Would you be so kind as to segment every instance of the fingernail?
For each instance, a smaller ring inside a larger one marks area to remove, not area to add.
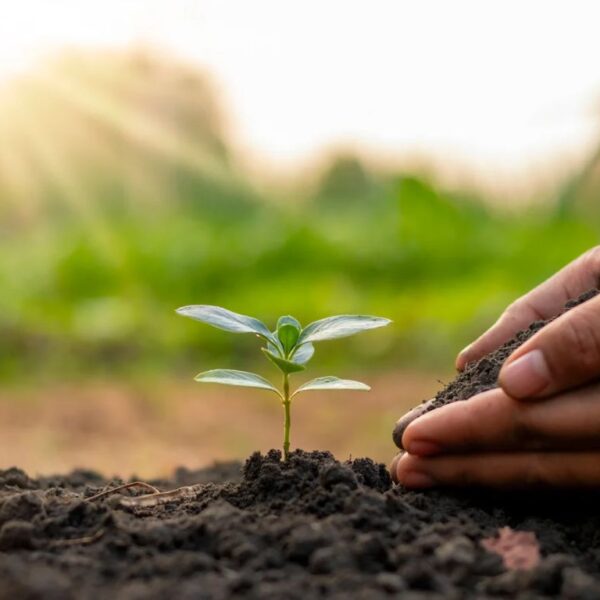
[[[419,471],[408,471],[401,477],[400,483],[406,487],[416,489],[422,489],[434,487],[436,484],[435,480],[427,474]]]
[[[420,456],[428,456],[441,453],[442,449],[439,445],[433,442],[418,440],[411,440],[406,449],[409,454]]]
[[[397,466],[398,462],[400,459],[405,453],[406,452],[401,451],[393,458],[389,468],[390,475],[394,483],[398,483],[397,472]]]
[[[510,363],[502,368],[499,378],[500,384],[506,393],[515,398],[524,398],[532,396],[540,392],[546,388],[550,382],[551,378],[550,372],[542,351],[538,349],[531,351]]]
[[[434,399],[431,399],[414,408],[404,415],[397,421],[393,431],[392,436],[394,442],[398,448],[403,449],[402,440],[403,433],[410,423],[425,413]]]
[[[466,365],[469,352],[474,344],[471,343],[461,350],[458,355],[456,363],[459,370],[462,370]]]

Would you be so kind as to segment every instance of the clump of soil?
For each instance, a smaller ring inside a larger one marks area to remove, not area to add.
[[[441,406],[457,401],[466,400],[475,395],[496,387],[498,383],[498,376],[501,368],[506,359],[520,346],[541,329],[560,315],[551,319],[536,321],[530,324],[528,328],[517,333],[515,337],[507,342],[495,351],[476,361],[467,365],[464,371],[457,376],[452,382],[437,394],[433,400],[423,407],[423,414]],[[564,313],[594,297],[600,292],[596,289],[592,289],[575,299],[568,302],[560,314]]]
[[[94,473],[80,471],[63,478],[32,479],[16,468],[0,472],[0,599],[198,599],[253,598],[259,599],[354,598],[374,599],[391,597],[444,599],[509,597],[514,598],[596,598],[600,597],[600,518],[597,513],[598,497],[578,498],[576,516],[564,498],[513,497],[475,493],[411,492],[391,484],[386,468],[365,458],[340,463],[327,452],[305,452],[297,450],[286,464],[278,451],[251,455],[237,481],[214,483],[207,480],[231,472],[233,465],[197,473],[185,472],[185,484],[200,481],[191,497],[152,507],[124,507],[121,499],[136,497],[140,492],[129,490],[92,501],[85,500],[100,491],[118,485],[118,481],[107,482]],[[532,570],[508,570],[499,555],[485,550],[486,542],[506,526],[533,533],[541,546],[542,561]]]
[[[288,600],[320,598],[369,599],[400,597],[409,599],[516,598],[600,598],[600,518],[597,493],[573,495],[524,493],[514,495],[474,491],[450,492],[438,490],[417,493],[392,484],[385,466],[364,458],[339,463],[330,453],[294,451],[285,463],[278,451],[252,455],[243,466],[230,463],[195,472],[179,468],[173,481],[150,482],[163,490],[184,486],[185,493],[148,506],[147,490],[134,488],[94,498],[124,482],[106,480],[94,472],[76,471],[67,476],[33,479],[17,468],[0,471],[0,600],[113,598],[117,600],[263,598]],[[436,397],[438,405],[467,398],[495,385],[500,366],[511,351],[545,325],[537,322],[494,353],[472,365]],[[528,569],[513,568],[527,563]]]

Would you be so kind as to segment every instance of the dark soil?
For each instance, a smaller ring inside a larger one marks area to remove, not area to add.
[[[119,503],[130,491],[87,502],[85,498],[120,482],[105,482],[93,473],[75,472],[67,477],[33,480],[17,468],[0,472],[0,599],[181,599],[268,598],[278,599],[343,598],[409,598],[548,598],[600,598],[600,521],[597,496],[577,497],[576,513],[563,497],[509,496],[478,494],[419,493],[392,486],[385,467],[363,458],[341,464],[326,452],[294,452],[288,464],[281,462],[279,452],[273,451],[266,456],[255,454],[248,460],[239,479],[239,466],[224,465],[207,472],[181,472],[184,482],[203,481],[192,498],[149,508],[125,508]],[[506,571],[499,557],[484,550],[480,542],[505,526],[536,533],[543,557],[538,567],[529,571]],[[208,483],[210,477],[220,481],[235,476],[239,481]]]
[[[178,469],[173,481],[151,482],[163,490],[196,484],[184,497],[156,506],[126,506],[128,501],[148,491],[131,489],[94,500],[86,500],[123,482],[105,480],[93,472],[77,471],[65,477],[32,479],[18,469],[0,470],[0,600],[9,599],[184,599],[267,598],[271,599],[352,598],[460,599],[465,598],[547,598],[600,599],[600,496],[588,492],[577,496],[467,492],[412,492],[392,485],[385,466],[362,458],[340,464],[328,452],[294,452],[285,464],[276,450],[265,455],[253,454],[242,469],[239,464],[221,464],[200,472]],[[469,367],[437,397],[440,403],[458,400],[493,386],[502,360],[518,345],[544,324],[537,323],[494,354]],[[542,560],[533,570],[506,570],[500,557],[485,550],[481,541],[495,535],[502,526],[535,534],[541,549]]]
[[[503,345],[497,350],[489,354],[478,361],[469,364],[451,383],[438,393],[431,402],[424,406],[423,414],[441,406],[457,401],[466,400],[477,394],[498,386],[497,381],[500,370],[505,360],[521,345],[541,329],[560,315],[545,321],[534,321],[528,328],[517,333],[515,337]],[[596,289],[592,289],[566,304],[562,314],[594,297],[600,292]]]

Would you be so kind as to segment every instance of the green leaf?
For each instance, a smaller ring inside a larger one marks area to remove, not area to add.
[[[283,372],[288,374],[305,370],[304,365],[282,358],[276,354],[265,348],[261,348],[266,357],[272,362]]]
[[[180,315],[200,321],[222,330],[237,333],[254,333],[265,339],[277,345],[277,341],[264,323],[255,318],[233,312],[221,307],[208,305],[191,305],[179,308],[175,311]]]
[[[288,316],[279,318],[277,326],[277,336],[283,347],[286,357],[290,352],[294,348],[299,337],[301,329],[300,323],[295,318]]]
[[[286,324],[290,324],[294,326],[300,331],[302,327],[300,323],[295,317],[288,315],[287,316],[283,316],[279,318],[277,325],[277,329],[278,328],[282,325]]]
[[[305,364],[311,359],[314,354],[315,349],[313,343],[308,342],[296,347],[290,359],[293,362],[299,364]]]
[[[284,354],[285,354],[280,342],[278,341],[277,340],[277,345],[274,344],[269,341],[267,344],[267,349],[272,353],[283,358],[284,358]],[[272,334],[276,337],[277,333],[276,331]]]
[[[332,376],[327,376],[314,379],[304,384],[294,391],[292,397],[301,392],[319,390],[356,390],[367,391],[371,389],[368,385],[358,381],[342,379]]]
[[[298,345],[309,342],[346,337],[359,332],[388,325],[391,321],[385,318],[363,315],[340,315],[322,319],[314,322],[309,325],[302,331],[298,341]]]
[[[264,389],[274,392],[281,397],[279,390],[272,385],[269,381],[259,375],[248,372],[235,370],[221,369],[214,369],[198,374],[194,379],[199,382],[206,383],[215,383],[233,386],[247,387]]]

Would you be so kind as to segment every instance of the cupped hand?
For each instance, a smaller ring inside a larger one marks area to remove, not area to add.
[[[507,359],[499,375],[499,388],[427,413],[420,407],[403,417],[397,424],[394,441],[408,452],[396,458],[392,465],[392,477],[410,487],[429,487],[433,485],[479,485],[505,487],[546,485],[555,486],[600,486],[600,296],[596,296],[558,317],[523,344]],[[600,278],[600,248],[594,248],[566,267],[556,275],[510,306],[494,326],[458,356],[457,365],[459,369],[496,348],[534,320],[551,318],[558,314],[567,301],[598,285]]]
[[[490,390],[466,401],[455,402],[432,411],[410,423],[404,433],[402,442],[406,452],[395,458],[391,469],[393,479],[409,487],[420,488],[436,486],[467,486],[476,485],[504,488],[547,486],[566,487],[600,487],[600,384],[596,383],[571,391],[562,393],[540,402],[523,402],[510,397],[501,389]]]
[[[497,348],[535,320],[545,320],[555,316],[564,308],[565,303],[592,288],[598,287],[600,280],[600,245],[590,250],[569,264],[549,279],[510,305],[491,328],[461,352],[456,359],[456,367],[461,371],[470,362],[477,360]]]

